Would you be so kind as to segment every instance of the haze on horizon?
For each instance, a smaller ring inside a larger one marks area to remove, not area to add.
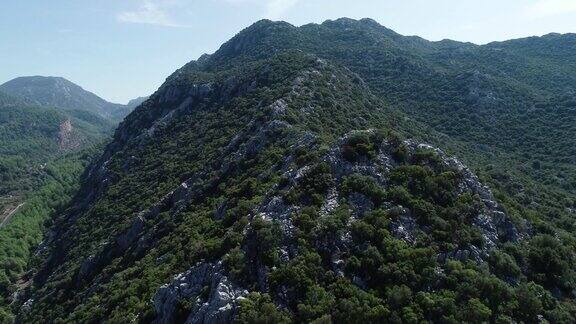
[[[444,0],[431,2],[426,0],[397,1],[383,0],[361,0],[353,2],[341,0],[134,0],[121,1],[105,0],[96,2],[65,0],[44,1],[32,0],[4,2],[0,17],[0,84],[15,77],[32,75],[61,76],[112,102],[126,103],[129,99],[150,94],[156,90],[168,75],[181,66],[205,53],[212,53],[224,42],[241,30],[260,19],[282,20],[298,25],[343,17],[358,18],[369,17],[403,35],[416,35],[432,41],[444,39],[473,42],[478,44],[530,36],[538,36],[553,32],[561,33],[576,32],[576,0],[517,0],[505,1],[487,0],[481,4],[472,1]]]

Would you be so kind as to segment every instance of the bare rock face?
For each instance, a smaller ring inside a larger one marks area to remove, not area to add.
[[[58,139],[59,145],[60,150],[65,151],[72,150],[78,148],[82,143],[77,133],[76,135],[70,119],[67,119],[61,123],[59,127]]]
[[[208,263],[200,263],[189,270],[176,276],[172,282],[161,287],[155,295],[153,301],[157,316],[153,323],[164,324],[172,323],[177,319],[185,315],[185,323],[231,323],[238,308],[238,302],[249,293],[245,290],[240,289],[231,283],[223,271],[221,263],[214,264]],[[181,309],[180,304],[189,303],[189,309]]]

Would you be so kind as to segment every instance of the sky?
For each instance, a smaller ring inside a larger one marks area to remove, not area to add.
[[[204,53],[211,53],[242,29],[263,18],[287,21],[297,26],[343,17],[358,18],[369,17],[403,35],[417,35],[433,41],[445,39],[474,42],[478,44],[556,32],[561,33],[576,32],[576,0],[354,0],[70,0],[0,0],[0,84],[15,77],[32,75],[61,76],[112,102],[125,103],[132,98],[152,94],[173,71]]]

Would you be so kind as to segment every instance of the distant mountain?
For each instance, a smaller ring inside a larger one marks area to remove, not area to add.
[[[49,88],[45,88],[46,92],[40,92],[47,96],[42,101],[40,96],[31,96],[36,90],[25,93],[6,93],[0,90],[0,287],[4,287],[8,278],[16,278],[29,256],[30,248],[37,245],[42,236],[45,221],[53,211],[66,202],[79,184],[79,179],[85,164],[97,149],[110,135],[117,124],[116,117],[102,116],[92,107],[87,109],[68,107],[61,108],[52,105],[71,103],[71,97],[60,98],[63,92],[55,92],[49,96]],[[0,306],[0,320],[5,323],[4,308]],[[4,88],[9,88],[15,84],[10,83]],[[4,298],[0,296],[0,305]],[[122,108],[125,112],[129,108]],[[51,100],[46,99],[51,96]]]
[[[147,100],[148,100],[149,96],[144,96],[146,97],[140,97],[130,100],[126,106],[130,108],[130,109],[134,109]]]
[[[50,160],[68,153],[78,151],[101,142],[111,134],[117,124],[133,107],[110,103],[88,91],[61,77],[20,77],[0,85],[0,181],[0,198],[4,195],[20,195],[34,189],[41,178],[43,165]]]
[[[35,259],[29,289],[20,289],[22,268],[6,272],[1,295],[22,323],[79,322],[204,323],[576,323],[576,163],[575,56],[573,35],[556,35],[484,45],[448,41],[430,42],[418,37],[405,37],[369,19],[344,19],[296,27],[284,22],[260,21],[242,31],[215,52],[180,68],[147,100],[126,117],[101,155],[87,170],[82,185],[69,207],[58,213]]]
[[[55,157],[80,150],[84,148],[101,142],[110,135],[114,127],[113,123],[97,115],[81,110],[62,110],[57,108],[45,107],[31,104],[13,97],[3,96],[0,92],[0,199],[2,195],[25,193],[34,188],[41,173],[41,165]]]
[[[131,109],[126,106],[109,102],[73,83],[63,78],[59,77],[29,76],[31,77],[19,77],[0,85],[0,90],[6,93],[24,98],[33,103],[39,106],[57,107],[62,109],[71,110],[81,110],[90,112],[111,120],[121,120]]]
[[[44,165],[55,158],[90,147],[101,142],[111,134],[120,117],[132,108],[108,103],[92,94],[61,78],[51,78],[33,77],[31,78],[17,78],[2,85],[0,92],[0,213],[2,213],[4,197],[15,197],[19,200],[29,193],[35,190],[45,177]],[[106,107],[110,108],[110,113],[103,113]]]

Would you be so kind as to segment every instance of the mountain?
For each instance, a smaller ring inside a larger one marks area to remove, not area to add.
[[[69,82],[59,78],[19,78],[8,82],[1,86],[4,90],[0,90],[0,180],[0,198],[5,195],[18,195],[34,187],[38,175],[42,173],[43,164],[54,157],[81,150],[85,148],[102,142],[113,132],[116,122],[93,111],[95,107],[80,107],[74,108],[65,105],[82,97],[82,93],[71,95],[76,89],[84,90],[74,85],[69,86]],[[54,81],[55,87],[46,86],[48,81]],[[65,106],[53,106],[60,103]]]
[[[489,44],[484,46],[447,41],[431,42],[415,37],[403,37],[369,19],[360,20],[341,19],[317,25],[313,24],[297,27],[284,23],[260,22],[240,33],[221,48],[207,64],[208,69],[215,70],[238,63],[248,58],[258,58],[279,50],[296,49],[315,54],[345,66],[361,76],[377,94],[392,105],[400,106],[414,118],[433,126],[436,130],[474,145],[486,145],[507,151],[513,147],[517,152],[530,152],[536,159],[551,160],[545,148],[552,144],[567,164],[574,164],[574,142],[572,136],[560,136],[557,129],[573,124],[566,120],[561,126],[554,116],[560,111],[568,111],[566,118],[573,118],[572,104],[574,100],[576,48],[576,34],[548,35],[543,37]],[[552,133],[556,136],[543,136],[547,143],[541,143],[541,139],[522,141],[517,138],[525,133],[529,135]],[[554,51],[550,41],[563,49]],[[512,126],[506,123],[510,120],[518,120]],[[195,62],[186,68],[194,69]]]
[[[135,107],[112,104],[62,78],[54,77],[20,77],[7,82],[0,86],[0,180],[0,196],[19,196],[36,186],[44,165],[49,159],[72,152],[76,152],[103,141],[112,133],[114,128],[121,118]],[[130,102],[134,104],[144,99],[140,98]],[[4,208],[0,203],[0,211]]]
[[[538,214],[549,215],[556,214],[564,222],[570,222],[576,191],[576,109],[574,95],[576,84],[576,34],[556,34],[482,45],[449,41],[430,42],[418,37],[404,37],[369,19],[355,20],[343,18],[333,21],[296,27],[284,22],[261,21],[244,30],[222,46],[219,51],[196,62],[191,62],[181,69],[182,73],[191,73],[206,70],[217,72],[250,60],[261,59],[274,53],[291,49],[311,53],[347,68],[361,77],[375,94],[387,103],[402,110],[410,118],[458,142],[458,147],[451,147],[466,163],[489,174],[488,181],[514,198],[515,203],[535,209]],[[447,144],[439,142],[437,144],[447,148]]]
[[[130,108],[122,105],[110,103],[94,94],[63,78],[57,77],[29,76],[31,77],[19,77],[0,85],[0,91],[10,94],[25,98],[35,104],[41,106],[56,107],[68,110],[78,110],[87,111],[103,118],[114,120],[121,120],[125,115],[129,113]]]
[[[180,68],[147,100],[126,117],[98,159],[87,168],[75,198],[53,216],[50,228],[30,263],[29,274],[4,281],[3,298],[20,322],[63,322],[250,323],[323,322],[350,323],[385,322],[576,322],[576,243],[574,179],[574,66],[573,35],[553,35],[481,46],[451,41],[432,42],[398,34],[370,20],[341,19],[297,27],[281,22],[261,21],[241,32],[215,52]]]
[[[126,106],[133,110],[147,100],[148,100],[149,96],[144,96],[146,97],[140,97],[133,99],[128,102]]]
[[[43,163],[56,156],[81,149],[87,146],[103,141],[106,135],[104,128],[109,130],[111,126],[101,119],[95,123],[78,118],[63,114],[58,110],[41,107],[29,106],[8,107],[0,107],[0,180],[0,195],[15,194],[19,191],[25,191],[34,187],[35,176],[41,171]]]
[[[0,299],[0,322],[7,322],[5,298],[7,292],[15,287],[27,268],[33,250],[41,241],[51,214],[67,203],[79,185],[82,172],[88,162],[94,156],[98,146],[109,138],[115,126],[115,122],[86,110],[43,106],[36,101],[17,95],[0,92],[0,266],[0,288],[2,292]],[[60,94],[55,93],[53,98],[57,99]]]

